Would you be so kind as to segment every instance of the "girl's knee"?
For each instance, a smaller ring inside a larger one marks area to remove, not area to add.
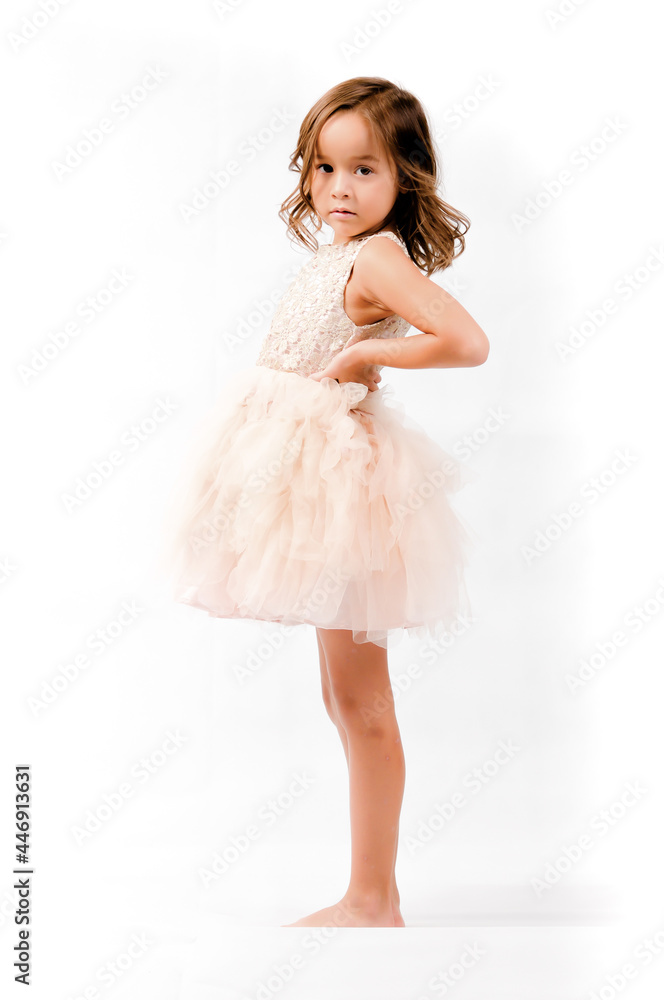
[[[345,729],[356,734],[378,739],[386,738],[391,732],[396,722],[391,712],[385,710],[377,712],[373,706],[362,699],[354,697],[352,693],[347,692],[334,698],[339,720]]]

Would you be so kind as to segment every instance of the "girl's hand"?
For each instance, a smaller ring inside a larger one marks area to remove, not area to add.
[[[369,391],[376,391],[381,378],[376,365],[368,364],[359,360],[357,356],[349,347],[345,347],[332,359],[324,369],[307,376],[318,381],[325,377],[333,378],[338,382],[353,382],[362,384],[368,387]]]

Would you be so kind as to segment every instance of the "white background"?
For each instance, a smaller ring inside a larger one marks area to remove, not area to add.
[[[0,214],[4,362],[0,611],[3,625],[0,961],[3,981],[13,979],[15,765],[31,764],[33,997],[420,999],[437,995],[432,983],[475,943],[484,953],[454,984],[454,996],[493,999],[653,998],[664,982],[661,688],[661,284],[664,240],[661,196],[661,59],[654,4],[608,1],[236,3],[6,2],[2,11],[2,209]],[[485,366],[462,370],[382,370],[409,412],[440,444],[451,451],[469,434],[477,479],[455,499],[477,542],[467,580],[476,620],[442,656],[406,641],[389,653],[394,683],[411,669],[418,674],[396,703],[408,769],[397,870],[406,930],[340,931],[316,952],[305,931],[278,926],[339,899],[348,883],[347,765],[321,699],[314,629],[215,620],[172,601],[158,568],[163,508],[188,449],[192,430],[234,371],[254,364],[271,312],[260,304],[281,293],[307,257],[290,246],[276,211],[297,180],[287,168],[303,115],[330,86],[355,75],[383,75],[419,96],[435,128],[443,166],[443,197],[471,218],[466,252],[438,279],[478,320],[492,342]],[[495,755],[501,740],[520,749],[426,844],[411,845],[466,776]],[[257,822],[261,836],[205,888],[200,871]],[[84,501],[65,500],[115,449],[124,459]],[[259,812],[305,773],[312,781],[270,827]],[[67,154],[107,117],[113,123],[62,171]],[[204,185],[235,158],[241,169],[223,188]],[[118,109],[152,71],[151,87],[127,114]],[[626,642],[603,656],[597,647],[621,630]],[[79,305],[91,295],[101,308],[87,323]],[[114,269],[127,285],[105,302]],[[584,486],[600,476],[602,493],[593,502]],[[585,680],[573,686],[583,661],[596,654]],[[485,422],[496,411],[507,416],[495,432]],[[629,783],[645,790],[619,805]],[[253,333],[232,346],[242,320]],[[584,833],[592,843],[568,863]],[[134,425],[142,425],[142,443],[132,450]],[[95,652],[89,638],[101,630],[106,639]]]

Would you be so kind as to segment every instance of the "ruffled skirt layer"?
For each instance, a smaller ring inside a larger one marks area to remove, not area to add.
[[[173,577],[174,599],[221,618],[248,618],[292,625],[305,623],[322,628],[352,630],[355,642],[373,642],[386,648],[389,636],[410,631],[422,638],[440,637],[470,606],[463,576],[472,537],[449,503],[449,496],[473,477],[406,415],[402,404],[389,401],[391,386],[371,392],[362,384],[310,379],[297,373],[256,366],[236,373],[197,429],[193,446],[176,488],[167,503],[165,564]]]

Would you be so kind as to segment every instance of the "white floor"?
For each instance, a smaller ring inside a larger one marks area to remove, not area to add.
[[[607,951],[606,929],[565,927],[547,928],[476,926],[401,930],[340,930],[319,946],[309,933],[294,929],[278,931],[266,929],[246,931],[216,928],[211,923],[192,946],[177,1000],[265,1000],[282,992],[290,998],[313,1000],[415,1000],[448,995],[506,1000],[556,1000],[587,996],[588,988],[597,984],[592,965]]]
[[[139,875],[132,883],[122,878],[95,883],[94,903],[81,888],[79,921],[69,921],[60,947],[71,950],[71,958],[60,952],[56,967],[64,973],[62,987],[52,994],[76,1000],[107,995],[105,991],[86,993],[94,984],[99,990],[99,968],[111,958],[119,965],[134,933],[146,950],[130,961],[112,985],[112,1000],[267,1000],[282,995],[292,1000],[423,1000],[449,996],[477,1000],[612,1000],[620,994],[621,968],[631,960],[634,972],[627,983],[629,1000],[660,1000],[664,983],[664,960],[653,955],[658,948],[664,955],[664,934],[656,944],[646,945],[658,931],[655,899],[652,914],[616,907],[616,894],[611,890],[558,885],[556,895],[535,906],[529,886],[450,886],[436,914],[430,897],[417,899],[406,884],[401,886],[405,929],[287,928],[280,926],[329,901],[303,884],[295,887],[290,900],[279,907],[260,909],[256,884],[249,891],[246,912],[222,912],[208,893],[187,885],[177,870],[160,877]],[[86,919],[86,907],[94,906],[94,919]],[[85,959],[76,966],[76,955]]]

